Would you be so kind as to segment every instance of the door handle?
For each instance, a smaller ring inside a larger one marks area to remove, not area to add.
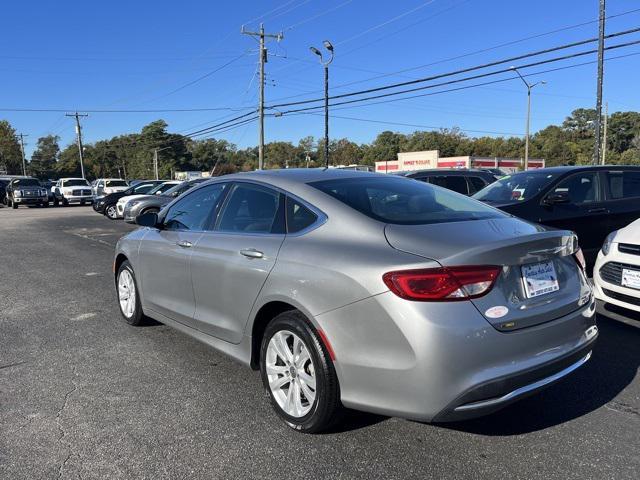
[[[192,245],[192,243],[188,241],[182,240],[184,241],[180,241],[176,242],[176,245],[181,247],[184,248],[190,248]]]
[[[596,208],[588,210],[588,213],[592,214],[601,213],[608,213],[608,209],[604,208]]]
[[[263,258],[263,252],[253,249],[242,249],[244,250],[240,250],[240,254],[248,258]]]

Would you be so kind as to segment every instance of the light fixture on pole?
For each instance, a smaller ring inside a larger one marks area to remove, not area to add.
[[[328,101],[329,97],[328,87],[329,89],[329,64],[333,61],[334,55],[334,48],[330,41],[324,39],[323,43],[324,47],[329,51],[330,55],[329,59],[325,60],[321,51],[314,47],[310,47],[311,52],[318,56],[324,68],[324,99],[325,121],[324,144],[324,150],[325,168],[328,168],[329,164],[329,113],[328,115],[329,107]]]
[[[545,81],[541,81],[531,84],[523,77],[515,66],[509,68],[516,73],[527,87],[527,118],[526,122],[525,143],[525,149],[524,168],[525,172],[528,168],[529,147],[530,125],[531,101],[531,91],[535,86],[540,85],[544,85],[547,83]]]

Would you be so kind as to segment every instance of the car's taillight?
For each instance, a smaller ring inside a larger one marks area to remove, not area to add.
[[[573,254],[576,261],[583,271],[586,269],[586,261],[583,252],[579,247],[576,252]]]
[[[393,293],[404,299],[420,301],[455,301],[481,297],[490,291],[499,275],[501,267],[497,266],[459,266],[455,267],[445,267],[428,269],[408,270],[389,272],[383,275],[383,281]]]

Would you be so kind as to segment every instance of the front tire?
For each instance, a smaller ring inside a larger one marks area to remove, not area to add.
[[[142,311],[139,292],[137,286],[133,269],[129,261],[124,261],[118,270],[116,283],[118,302],[121,314],[127,323],[134,326],[139,326],[145,324],[145,318]]]
[[[330,355],[313,327],[302,313],[294,310],[282,313],[273,319],[266,329],[261,346],[261,359],[260,366],[263,385],[275,411],[287,425],[296,430],[307,433],[314,433],[330,428],[338,419],[341,408],[338,379]]]
[[[18,204],[13,200],[11,200],[11,205],[12,209],[16,209],[18,208]]]
[[[118,218],[117,213],[117,209],[115,204],[111,204],[105,207],[105,216],[111,220],[115,220]]]

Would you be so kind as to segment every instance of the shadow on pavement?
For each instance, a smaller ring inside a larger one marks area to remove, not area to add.
[[[440,424],[440,427],[490,436],[523,434],[557,425],[585,415],[609,403],[634,380],[640,365],[640,329],[599,316],[598,323],[600,334],[591,359],[586,365],[565,379],[539,393],[515,403],[502,410],[488,416],[458,423]]]

